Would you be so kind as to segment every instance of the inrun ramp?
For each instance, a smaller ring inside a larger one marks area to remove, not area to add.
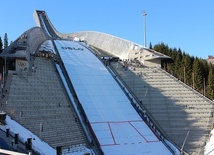
[[[72,83],[79,100],[86,114],[90,124],[100,144],[101,148],[105,155],[116,155],[120,154],[127,155],[137,155],[141,154],[146,155],[157,155],[161,154],[168,155],[172,154],[160,140],[155,135],[141,118],[132,106],[129,100],[115,80],[111,75],[106,68],[93,53],[84,46],[77,42],[61,40],[55,40],[55,44],[63,62],[66,70]]]

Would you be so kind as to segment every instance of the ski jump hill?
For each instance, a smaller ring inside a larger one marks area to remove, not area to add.
[[[213,102],[187,86],[161,69],[161,62],[171,58],[167,56],[127,40],[107,34],[92,31],[61,34],[54,28],[45,11],[35,10],[34,15],[37,26],[26,31],[4,51],[0,55],[4,60],[1,106],[1,110],[6,112],[6,116],[2,121],[1,134],[5,142],[11,150],[18,150],[25,153],[31,151],[40,154],[72,154],[81,155],[85,154],[126,155],[157,155],[162,154],[166,155],[179,154],[203,154],[205,145],[212,127],[213,116],[212,114]],[[18,139],[19,143],[11,144],[11,138]]]

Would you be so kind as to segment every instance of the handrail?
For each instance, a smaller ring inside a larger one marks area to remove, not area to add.
[[[161,71],[162,71],[171,77],[175,80],[177,80],[186,87],[190,90],[194,91],[196,93],[201,96],[201,97],[206,99],[206,100],[212,104],[214,104],[214,101],[213,101],[198,91],[196,91],[198,90],[191,87],[182,81],[178,79],[174,76],[165,70],[161,68],[160,67]]]

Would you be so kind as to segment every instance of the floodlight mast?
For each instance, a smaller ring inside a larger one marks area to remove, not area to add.
[[[142,14],[144,17],[144,47],[146,47],[146,16],[147,14],[145,10],[143,10]]]

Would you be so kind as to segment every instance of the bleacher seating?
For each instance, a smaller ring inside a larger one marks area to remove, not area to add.
[[[50,59],[40,57],[36,57],[34,61],[35,71],[29,73],[28,71],[16,73],[8,73],[8,78],[6,86],[8,90],[8,93],[2,101],[2,107],[13,119],[38,136],[44,141],[54,148],[58,146],[63,146],[63,148],[70,148],[75,145],[88,145],[88,141],[75,112],[72,105],[69,100],[63,85],[53,63],[54,62]]]
[[[151,68],[145,67],[140,67],[136,64],[130,63],[128,69],[126,70],[123,65],[123,62],[110,62],[111,66],[117,71],[118,76],[120,76],[123,80],[147,109],[150,114],[154,117],[161,129],[163,129],[174,143],[181,148],[185,139],[187,133],[189,130],[189,135],[186,142],[184,146],[184,150],[191,154],[198,154],[202,153],[205,143],[212,128],[212,114],[213,102],[204,97],[200,94],[160,68],[156,67]]]

